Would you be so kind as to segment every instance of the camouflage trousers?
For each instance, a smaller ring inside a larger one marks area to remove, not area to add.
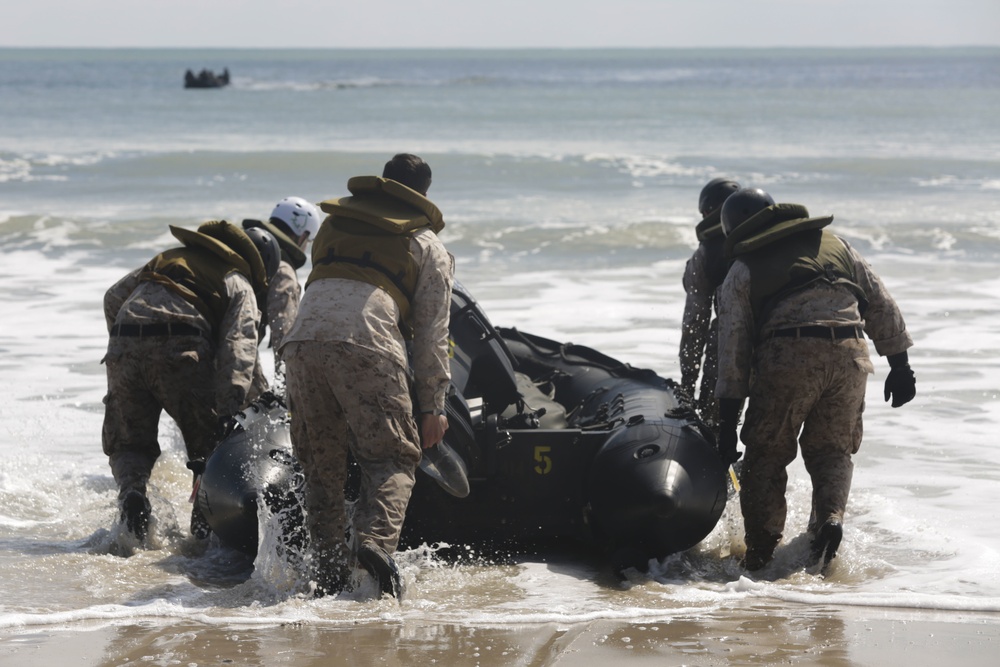
[[[873,370],[865,339],[830,340],[814,338],[773,338],[759,345],[755,353],[755,373],[751,384],[748,408],[741,438],[747,449],[742,469],[740,498],[748,548],[768,552],[780,541],[786,522],[786,504],[787,466],[795,459],[799,446],[812,483],[812,506],[808,530],[814,533],[827,519],[842,521],[851,485],[853,469],[852,456],[860,447],[863,432],[862,417],[867,377]]]
[[[396,552],[421,453],[408,385],[407,370],[377,352],[348,343],[300,341],[287,343],[283,348],[293,447],[304,472],[306,523],[313,549],[323,568],[343,571],[349,561],[345,538],[346,521],[345,500],[348,454],[352,454],[361,471],[360,493],[352,523],[356,546],[369,540],[390,554]]]
[[[104,454],[108,455],[111,468],[121,496],[133,489],[144,491],[155,462],[161,452],[158,440],[158,425],[163,410],[179,425],[189,460],[205,459],[214,448],[217,423],[213,390],[214,368],[212,343],[201,336],[111,337],[105,359],[108,387],[102,436]]]

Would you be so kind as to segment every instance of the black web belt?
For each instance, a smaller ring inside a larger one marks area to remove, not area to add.
[[[110,335],[114,337],[140,337],[173,336],[198,336],[208,338],[208,333],[192,325],[181,323],[155,323],[146,325],[132,324],[117,324],[112,327]]]
[[[804,337],[813,338],[820,338],[834,340],[853,338],[863,338],[863,333],[860,327],[856,326],[828,327],[815,325],[813,326],[808,326],[778,329],[771,332],[768,338],[783,337],[800,338]]]

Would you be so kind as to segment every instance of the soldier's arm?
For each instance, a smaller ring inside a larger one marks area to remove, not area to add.
[[[413,369],[416,383],[417,409],[422,412],[443,410],[448,386],[450,382],[449,347],[449,330],[451,295],[454,270],[454,259],[431,232],[425,232],[431,236],[411,241],[411,246],[420,253],[419,262],[421,267],[413,302]]]
[[[257,364],[257,326],[260,316],[252,288],[246,278],[235,272],[226,276],[226,286],[229,299],[229,306],[220,324],[220,331],[215,333],[218,344],[216,355],[216,411],[221,416],[230,416],[244,407],[252,385]]]
[[[300,287],[293,268],[289,264],[282,262],[278,270],[270,280],[270,285],[267,306],[267,316],[270,329],[270,346],[277,351],[284,337],[291,328],[298,311],[300,295]]]
[[[854,260],[855,270],[859,285],[864,291],[868,300],[868,307],[863,315],[865,332],[872,341],[878,354],[882,356],[891,356],[904,352],[913,345],[913,340],[908,332],[900,309],[880,278],[860,254],[845,242]]]
[[[699,248],[687,262],[682,282],[687,295],[682,322],[679,355],[682,386],[692,397],[701,367],[709,327],[712,315],[712,302],[714,289],[704,262],[704,255]]]

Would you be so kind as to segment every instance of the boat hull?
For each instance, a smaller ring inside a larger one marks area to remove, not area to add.
[[[694,547],[715,528],[727,501],[727,472],[705,427],[672,382],[649,370],[633,368],[587,347],[565,344],[510,329],[495,329],[469,293],[456,284],[451,311],[452,387],[446,406],[449,423],[445,448],[424,459],[409,503],[401,544],[446,543],[512,554],[552,541],[571,540],[602,548],[619,570]],[[198,498],[211,527],[226,542],[251,553],[256,549],[256,504],[262,499],[287,507],[300,499],[301,474],[292,456],[286,416],[275,408],[264,417],[244,421],[242,428],[222,442],[207,464]],[[349,481],[348,497],[357,491]]]

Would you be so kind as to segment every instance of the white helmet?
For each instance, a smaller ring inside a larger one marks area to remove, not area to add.
[[[278,203],[270,214],[270,218],[282,221],[292,232],[297,237],[306,232],[308,240],[315,238],[322,220],[320,210],[313,204],[299,197],[286,197]]]

